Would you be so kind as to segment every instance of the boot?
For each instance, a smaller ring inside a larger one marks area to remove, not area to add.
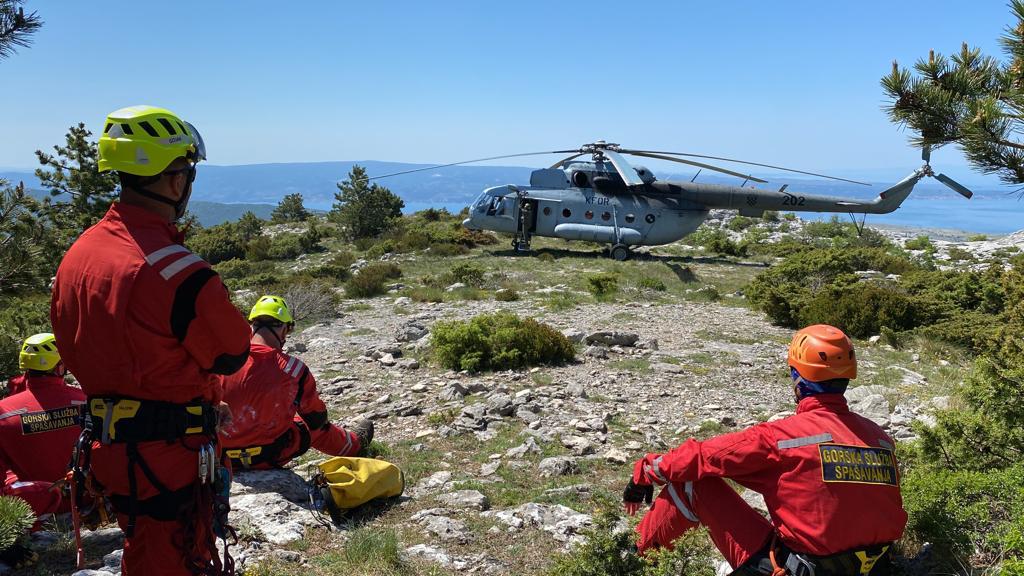
[[[374,425],[372,421],[368,419],[361,419],[353,424],[350,429],[356,436],[360,444],[360,449],[356,456],[365,456],[367,452],[374,436]]]

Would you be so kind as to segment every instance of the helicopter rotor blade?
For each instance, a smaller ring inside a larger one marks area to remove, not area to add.
[[[366,180],[374,180],[394,176],[454,166],[479,162],[509,158],[550,154],[559,154],[578,153],[578,149],[572,150],[562,150],[538,152],[514,154],[483,158],[431,166],[407,170],[370,177]]]
[[[583,155],[583,153],[578,153],[563,159],[554,164],[549,168],[554,169],[559,168],[567,162],[572,160],[578,157]]]
[[[620,150],[620,152],[632,154],[639,152],[651,154],[662,154],[700,158],[731,162],[742,164],[751,165],[797,173],[841,181],[847,182],[860,185],[869,186],[871,185],[868,183],[837,177],[778,166],[721,157],[688,153],[684,153],[657,151],[651,151],[641,150],[637,151],[631,150]]]
[[[644,183],[635,170],[620,154],[614,151],[605,149],[602,153],[612,164],[623,179],[627,186],[642,186]]]
[[[658,159],[681,163],[730,175],[760,183],[767,183],[767,181],[750,175],[741,173],[694,161],[670,157],[655,153],[642,152],[636,151],[624,151],[623,152],[632,155]]]
[[[951,189],[968,199],[972,198],[973,194],[971,190],[960,184],[944,174],[939,173],[935,178]]]

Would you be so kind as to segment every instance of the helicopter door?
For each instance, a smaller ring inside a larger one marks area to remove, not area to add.
[[[523,198],[520,202],[519,206],[520,212],[519,214],[521,229],[528,233],[534,233],[537,228],[537,213],[538,203],[536,199]]]

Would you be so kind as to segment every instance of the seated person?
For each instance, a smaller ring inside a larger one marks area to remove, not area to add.
[[[70,512],[70,498],[62,498],[60,487],[53,484],[65,479],[72,451],[81,431],[82,410],[87,398],[81,389],[65,384],[63,377],[66,371],[56,347],[53,334],[45,333],[31,336],[24,342],[19,357],[19,368],[26,371],[24,375],[25,390],[0,400],[0,468],[7,474],[1,493],[22,498],[28,502],[37,516],[53,513]]]
[[[372,440],[374,429],[371,420],[362,420],[347,430],[331,423],[324,403],[318,394],[314,377],[302,361],[283,352],[286,337],[294,329],[294,321],[285,301],[281,297],[267,295],[260,298],[248,316],[252,329],[250,356],[243,368],[232,375],[222,377],[224,388],[224,401],[228,403],[233,414],[232,421],[220,431],[222,444],[234,467],[263,469],[283,466],[292,459],[304,454],[311,446],[330,456],[354,456],[364,452]]]

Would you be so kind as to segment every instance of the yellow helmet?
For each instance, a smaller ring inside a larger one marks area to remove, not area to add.
[[[50,371],[62,361],[55,343],[55,339],[53,333],[41,333],[29,337],[23,344],[19,356],[19,370],[33,370],[45,372]]]
[[[203,141],[195,127],[179,118],[168,110],[151,106],[139,105],[120,109],[109,114],[98,144],[99,154],[98,168],[100,172],[113,170],[139,176],[154,176],[163,172],[172,161],[183,157],[195,163],[205,159],[206,153]]]
[[[253,321],[261,317],[271,317],[285,324],[294,325],[294,319],[284,299],[278,296],[266,295],[260,298],[253,307],[248,317],[249,321]]]

